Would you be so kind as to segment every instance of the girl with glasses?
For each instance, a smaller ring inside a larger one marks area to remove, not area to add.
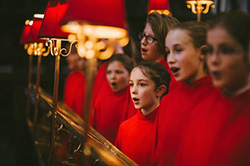
[[[165,66],[167,70],[171,73],[167,63],[166,62],[165,42],[165,38],[170,28],[174,25],[179,23],[179,22],[176,18],[172,17],[162,14],[156,13],[158,12],[154,12],[150,14],[149,14],[147,18],[145,27],[143,33],[139,34],[139,38],[141,41],[141,56],[143,60],[152,60],[156,62],[160,63]],[[173,76],[172,74],[171,76],[170,91],[176,87],[178,85]]]

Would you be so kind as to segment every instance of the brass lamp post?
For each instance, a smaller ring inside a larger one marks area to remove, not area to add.
[[[187,6],[190,10],[191,8],[192,13],[197,14],[197,21],[200,22],[201,20],[201,13],[205,14],[208,13],[210,6],[213,8],[215,7],[214,4],[215,3],[211,0],[187,0],[187,2],[186,0]]]

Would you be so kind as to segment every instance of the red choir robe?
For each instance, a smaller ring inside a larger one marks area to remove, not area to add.
[[[213,94],[214,89],[212,85],[211,79],[212,78],[208,75],[196,81],[191,84],[182,83],[182,85],[172,91],[162,99],[159,112],[157,116],[157,121],[156,126],[154,131],[155,139],[155,143],[154,148],[155,146],[154,159],[153,164],[162,165],[173,165],[180,143],[182,139],[183,131],[189,121],[189,117],[191,114],[193,108],[198,104],[209,96]]]
[[[106,62],[104,62],[100,67],[97,72],[94,84],[93,93],[92,103],[94,103],[96,98],[99,96],[97,95],[102,93],[100,91],[105,88],[103,88],[104,84],[107,84],[104,86],[109,86],[106,78]]]
[[[185,132],[183,141],[180,147],[180,149],[175,162],[176,165],[226,165],[250,165],[250,90],[232,97],[226,97],[219,93],[210,99],[199,104],[194,111],[190,121],[191,121]]]
[[[153,138],[152,131],[154,130],[156,115],[158,111],[158,109],[157,109],[145,116],[139,111],[141,110],[137,110],[137,114],[133,116],[133,117],[123,122],[120,126],[117,138],[116,143],[117,148],[119,149],[126,155],[138,164],[141,165],[149,165],[151,162],[153,150]]]
[[[170,86],[169,87],[169,91],[171,91],[181,85],[181,83],[176,81],[171,70],[168,65],[166,60],[163,60],[158,63],[163,64],[161,65],[165,66],[171,77]]]
[[[70,73],[67,77],[65,81],[64,90],[64,101],[66,105],[80,116],[83,116],[81,115],[82,113],[84,100],[85,86],[85,78],[83,73],[79,70],[78,70]]]
[[[98,94],[98,98],[95,103],[93,107],[92,125],[95,129],[112,143],[114,144],[116,139],[117,134],[120,124],[125,120],[132,116],[136,113],[136,111],[133,105],[130,95],[129,86],[123,92],[119,93],[114,93],[110,87],[109,85],[105,87],[105,88],[101,90],[102,94]]]

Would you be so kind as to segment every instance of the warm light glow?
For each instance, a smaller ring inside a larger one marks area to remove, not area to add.
[[[66,24],[61,26],[62,30],[66,32],[71,33],[71,36],[67,38],[70,38],[75,39],[75,36],[78,43],[78,53],[81,57],[85,57],[88,59],[94,58],[94,57],[98,58],[102,60],[108,59],[113,54],[114,50],[114,42],[116,42],[120,45],[123,46],[127,45],[129,41],[129,39],[127,36],[127,32],[125,29],[121,28],[113,27],[109,26],[91,25],[84,23],[81,24],[77,22],[70,22]],[[104,39],[108,41],[106,43],[102,41],[98,42],[100,39]],[[110,44],[110,42],[113,42],[113,44]],[[114,40],[109,40],[112,39]]]
[[[82,44],[78,44],[77,47],[78,53],[80,57],[84,58],[85,56],[86,51],[84,46]]]
[[[129,42],[129,37],[124,37],[124,38],[116,40],[119,45],[123,47],[127,45]]]
[[[205,14],[208,13],[210,6],[213,8],[215,7],[212,0],[187,0],[186,3],[187,3],[187,7],[192,10],[192,13],[197,14],[197,21],[200,21],[201,19],[201,13]]]
[[[195,14],[203,12],[201,13],[205,14],[208,13],[210,5],[213,9],[215,7],[212,0],[188,0],[187,2],[186,0],[187,6],[190,10],[191,7],[192,13],[194,13]]]
[[[91,41],[87,41],[85,44],[85,47],[88,49],[92,49],[94,45],[95,44]]]
[[[32,19],[29,23],[30,27],[31,26],[33,25],[33,21]]]
[[[69,42],[75,41],[76,40],[76,36],[73,34],[69,34],[68,38]]]
[[[25,25],[29,25],[30,21],[31,20],[26,20],[25,23]]]
[[[68,22],[70,23],[61,26],[62,30],[69,33],[76,33],[80,31],[81,31],[85,34],[89,36],[94,36],[98,38],[122,38],[126,36],[127,36],[127,32],[125,29],[121,28],[106,26],[91,25],[85,24],[80,24],[77,22]]]
[[[170,16],[172,16],[172,13],[168,10],[151,10],[147,13],[149,14],[153,12],[158,12],[160,14],[164,14]]]
[[[42,19],[44,18],[44,14],[34,14],[34,16],[32,17]]]
[[[114,51],[114,44],[115,42],[120,43],[124,45],[128,43],[126,25],[125,21],[124,4],[124,0],[110,0],[106,2],[99,0],[71,0],[69,2],[67,10],[61,23],[61,27],[62,31],[75,35],[77,43],[78,54],[82,57],[86,57],[87,59],[92,58],[106,59],[112,55]],[[100,41],[103,39],[108,41],[105,43]],[[113,42],[111,45],[110,42]]]
[[[86,53],[86,59],[91,59],[95,57],[95,53],[94,50],[88,50]]]
[[[44,45],[44,43],[39,43],[35,42],[33,43],[25,44],[25,46],[27,50],[28,55],[33,55],[38,56],[42,55],[43,56],[48,56],[49,52],[48,49],[47,51]]]
[[[96,46],[97,49],[100,50],[104,49],[106,45],[106,43],[102,41],[101,41],[97,43]]]
[[[24,49],[27,50],[28,48],[28,44],[26,44],[28,43],[24,44]]]

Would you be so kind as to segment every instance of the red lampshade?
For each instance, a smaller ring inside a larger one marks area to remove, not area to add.
[[[20,44],[24,44],[27,43],[27,39],[31,28],[31,26],[33,23],[33,21],[27,20],[25,21],[25,25],[23,29],[22,35],[20,40]]]
[[[67,24],[69,22],[75,21],[79,23],[87,23],[93,25],[100,25],[116,27],[121,28],[125,28],[125,25],[124,0],[69,0],[69,5],[65,15],[61,23],[63,24]]]
[[[153,10],[164,10],[169,9],[169,5],[168,0],[149,0],[149,2],[148,11]]]
[[[69,3],[61,0],[50,0],[45,10],[45,13],[41,28],[39,33],[39,37],[44,38],[67,38],[68,34],[69,33],[62,32],[60,27],[60,23],[66,11],[68,4]]]
[[[27,38],[27,42],[30,43],[39,42],[43,42],[43,43],[47,40],[45,40],[38,38],[38,34],[42,23],[42,18],[41,16],[37,17],[35,14],[33,18],[33,23],[30,30],[29,34]]]

